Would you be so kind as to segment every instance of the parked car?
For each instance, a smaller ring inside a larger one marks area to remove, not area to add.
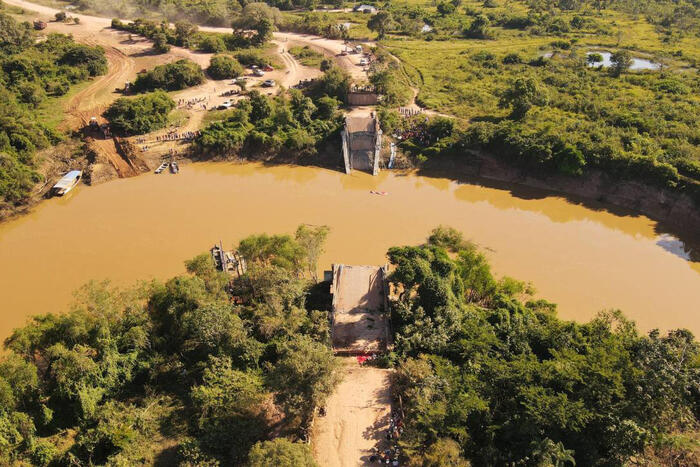
[[[271,87],[275,86],[275,81],[271,79],[267,79],[269,80],[265,80],[262,84],[262,86],[267,87]]]
[[[225,101],[216,108],[219,110],[225,110],[230,108],[234,105],[233,104],[230,100],[226,100],[228,101]]]
[[[274,68],[270,65],[265,65],[262,69],[266,72],[270,72],[274,70]]]
[[[369,60],[366,58],[361,58],[359,62],[360,66],[365,66],[369,64]]]
[[[262,70],[258,68],[254,70],[253,69],[253,74],[256,76],[260,77],[264,76],[265,72]]]

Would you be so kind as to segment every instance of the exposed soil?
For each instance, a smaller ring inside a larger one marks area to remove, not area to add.
[[[327,402],[325,416],[316,418],[312,434],[312,446],[315,458],[319,465],[326,467],[345,467],[361,465],[369,465],[369,457],[375,449],[384,449],[385,437],[390,421],[391,413],[390,370],[360,366],[354,357],[342,358],[344,378]]]

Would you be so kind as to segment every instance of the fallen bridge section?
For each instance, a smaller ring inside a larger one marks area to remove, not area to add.
[[[386,267],[374,266],[355,266],[339,264],[333,266],[333,280],[330,291],[333,295],[332,310],[332,342],[335,353],[342,355],[357,355],[385,351],[387,347],[389,330],[387,316],[385,312],[386,304]]]

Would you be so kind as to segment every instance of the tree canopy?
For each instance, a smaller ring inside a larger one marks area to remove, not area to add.
[[[104,115],[109,121],[114,131],[124,134],[134,135],[147,133],[162,128],[166,125],[168,116],[171,110],[175,108],[175,103],[163,90],[132,98],[119,98],[109,106]]]
[[[37,170],[38,161],[34,158],[36,151],[58,143],[63,137],[42,114],[56,99],[66,94],[72,86],[106,72],[107,62],[102,48],[76,44],[70,36],[59,34],[50,34],[42,41],[37,41],[29,23],[21,23],[0,10],[0,126],[0,212],[27,203],[32,187],[42,179]]]
[[[199,65],[187,59],[183,59],[175,62],[157,66],[145,73],[140,73],[137,77],[133,85],[134,90],[138,92],[142,92],[158,90],[174,91],[201,84],[205,78],[203,71]]]
[[[476,465],[624,465],[633,456],[648,455],[664,466],[672,458],[695,459],[692,449],[682,449],[694,435],[700,413],[700,346],[688,330],[673,330],[664,335],[655,330],[643,336],[619,311],[604,311],[588,323],[567,322],[556,318],[556,304],[530,298],[529,286],[509,278],[495,279],[484,256],[452,229],[440,228],[433,233],[425,245],[390,248],[388,256],[394,268],[389,280],[401,292],[392,309],[392,324],[395,334],[397,367],[394,391],[402,396],[406,424],[398,443],[413,463],[425,465],[464,465],[465,459]]]
[[[66,313],[34,316],[25,327],[15,330],[5,343],[7,352],[0,360],[0,463],[43,465],[121,465],[152,464],[166,449],[175,465],[315,465],[307,445],[297,442],[317,405],[322,405],[337,381],[336,363],[330,347],[328,309],[310,309],[305,300],[315,283],[308,268],[322,247],[325,228],[302,226],[296,235],[257,235],[241,240],[236,249],[247,258],[247,273],[235,278],[216,270],[208,253],[186,262],[187,273],[163,282],[148,282],[129,289],[117,289],[106,283],[89,283],[79,291],[75,305]]]

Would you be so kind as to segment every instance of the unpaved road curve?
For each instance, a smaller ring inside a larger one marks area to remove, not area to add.
[[[328,39],[311,35],[287,32],[274,32],[274,38],[277,42],[282,43],[290,41],[322,50],[336,57],[337,62],[355,78],[364,79],[366,75],[359,65],[360,56],[351,54],[346,56],[339,56],[345,48],[345,43],[341,40]],[[60,10],[22,0],[3,0],[8,4],[34,11],[42,15],[54,16]],[[87,26],[92,29],[100,30],[111,26],[111,18],[107,18],[71,13],[71,15],[80,18],[81,26]],[[200,26],[199,30],[206,32],[226,33],[228,34],[232,32],[231,28],[204,26]],[[183,55],[190,55],[194,61],[200,62],[197,58],[198,54],[187,50]],[[375,46],[374,42],[362,42],[367,47]]]

